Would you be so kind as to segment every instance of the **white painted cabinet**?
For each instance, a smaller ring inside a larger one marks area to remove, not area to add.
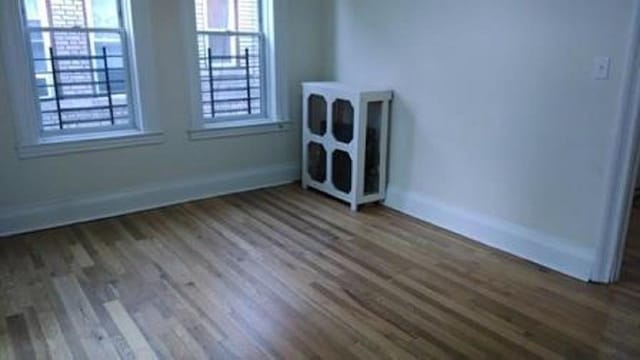
[[[303,83],[303,154],[302,183],[304,188],[310,187],[327,193],[350,204],[352,210],[357,211],[358,205],[383,200],[385,196],[387,177],[389,110],[392,95],[392,91],[364,90],[333,82]]]

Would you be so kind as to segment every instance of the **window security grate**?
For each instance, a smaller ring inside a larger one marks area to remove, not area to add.
[[[201,101],[204,118],[208,121],[223,120],[238,118],[250,118],[263,116],[263,87],[264,83],[263,64],[261,49],[261,34],[249,33],[237,33],[199,32],[199,55],[201,91]]]
[[[135,127],[130,84],[126,41],[124,31],[120,29],[45,28],[39,27],[32,27],[27,29],[31,41],[34,83],[34,92],[37,96],[39,119],[39,127],[42,135],[51,136],[96,131],[123,130]]]
[[[50,75],[51,83],[37,84],[38,88],[52,88],[52,96],[44,96],[40,98],[43,120],[43,126],[46,129],[56,125],[61,131],[73,125],[96,126],[115,125],[123,119],[128,123],[128,103],[119,101],[115,97],[123,94],[126,86],[125,80],[121,77],[112,79],[113,73],[124,73],[124,68],[110,66],[110,59],[122,59],[122,54],[109,54],[106,46],[101,48],[101,55],[84,56],[80,55],[64,56],[57,56],[53,48],[49,48],[49,58],[35,58],[34,62],[43,61],[49,62],[50,71],[37,73],[41,75]],[[95,66],[85,66],[90,63]]]

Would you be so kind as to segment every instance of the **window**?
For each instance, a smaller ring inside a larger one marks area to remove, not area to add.
[[[238,119],[266,118],[266,102],[265,95],[266,84],[265,68],[264,35],[261,23],[261,4],[259,0],[195,0],[195,8],[198,51],[198,61],[201,108],[205,123]]]
[[[42,136],[112,130],[133,129],[135,125],[130,95],[126,32],[123,23],[120,0],[23,0],[24,24],[30,43],[34,90],[38,100],[39,129]]]

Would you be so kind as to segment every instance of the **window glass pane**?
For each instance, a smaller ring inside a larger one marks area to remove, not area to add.
[[[39,97],[42,98],[50,96],[49,93],[48,83],[45,78],[36,78],[36,82],[38,94]]]
[[[260,2],[255,0],[237,0],[237,17],[238,21],[237,28],[238,31],[249,32],[256,32],[260,31]]]
[[[118,8],[118,0],[24,0],[24,4],[27,20],[37,20],[50,27],[64,28],[77,27],[110,28],[118,28],[120,24]]]
[[[116,0],[93,0],[92,9],[93,23],[92,27],[99,28],[118,28],[120,22],[118,14],[118,8]]]
[[[224,30],[228,29],[229,21],[229,0],[208,0],[208,15],[206,20],[209,29],[220,29]]]
[[[199,31],[223,30],[249,32],[260,32],[260,0],[194,0],[196,13],[196,26]]]
[[[31,32],[31,45],[34,63],[34,69],[36,73],[43,73],[47,72],[47,65],[45,48],[43,36],[41,32]],[[30,27],[39,27],[40,23],[37,19],[28,21]]]
[[[43,2],[45,0],[25,0],[24,5],[27,20],[35,20],[39,21],[39,2]]]
[[[110,70],[109,72],[110,90],[114,93],[119,93],[121,94],[126,92],[126,73],[124,69],[124,63],[122,57],[122,47],[118,39],[111,39],[103,36],[101,40],[94,41],[96,54],[103,55],[103,48],[107,53],[107,64]],[[97,74],[98,88],[101,93],[105,93],[109,90],[106,83],[106,73],[103,71],[98,71]],[[104,69],[104,60],[102,59],[96,61],[96,68],[101,70]]]

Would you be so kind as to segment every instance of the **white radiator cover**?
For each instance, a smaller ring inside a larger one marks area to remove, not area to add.
[[[349,203],[352,210],[357,211],[359,205],[383,200],[386,194],[390,104],[393,96],[393,91],[362,89],[335,82],[303,82],[303,108],[302,183],[304,188],[314,188]]]

